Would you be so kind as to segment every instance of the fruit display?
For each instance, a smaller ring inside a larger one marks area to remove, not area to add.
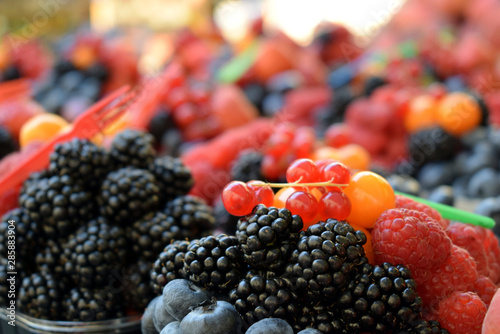
[[[369,333],[409,334],[424,333],[494,333],[499,324],[500,250],[500,208],[498,86],[483,80],[488,72],[498,75],[493,54],[498,44],[476,16],[499,6],[488,0],[478,0],[476,5],[409,1],[369,46],[360,49],[353,34],[340,24],[321,24],[309,45],[300,45],[283,32],[266,30],[261,19],[255,21],[245,38],[238,42],[227,42],[213,25],[205,33],[188,28],[159,38],[162,56],[157,59],[143,50],[134,33],[71,35],[49,62],[40,58],[37,72],[13,71],[18,56],[2,54],[8,43],[0,46],[0,172],[27,176],[19,186],[4,190],[5,177],[0,178],[0,306],[9,306],[8,293],[14,284],[18,314],[52,323],[101,325],[100,321],[133,322],[135,332],[146,334]],[[73,135],[55,145],[46,159],[28,174],[18,168],[68,133]],[[13,256],[8,257],[12,224],[16,231],[15,284],[6,280]],[[150,60],[165,63],[152,74],[139,70]],[[87,128],[74,132],[80,119],[88,120]],[[425,18],[432,17],[432,24],[421,26]]]

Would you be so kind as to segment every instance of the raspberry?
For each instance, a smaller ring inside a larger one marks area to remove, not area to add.
[[[450,331],[451,334],[480,334],[481,332],[483,320],[486,314],[487,308],[485,304],[477,294],[470,292],[460,292],[456,291],[440,302],[438,312],[439,316],[439,320],[442,326]]]
[[[488,307],[493,297],[497,290],[496,286],[491,279],[485,276],[479,276],[475,283],[474,284],[473,291],[479,295],[479,296]]]
[[[419,211],[424,213],[436,220],[436,222],[440,225],[445,229],[449,226],[449,220],[443,219],[438,211],[422,203],[420,203],[409,198],[400,195],[396,195],[396,201],[395,208],[402,208],[406,209]]]
[[[488,258],[489,272],[489,276],[492,280],[496,284],[500,283],[500,248],[499,239],[495,235],[492,230],[487,229],[483,228],[477,228],[478,232],[483,236],[483,244]]]
[[[403,209],[390,209],[381,214],[374,227],[372,234],[373,249],[376,264],[387,262],[408,266],[412,272],[419,269],[426,270],[439,267],[450,255],[452,247],[451,241],[441,227],[435,220],[424,213],[419,211]]]
[[[441,299],[456,291],[469,291],[473,290],[474,285],[478,277],[475,261],[469,253],[463,248],[454,245],[451,254],[446,261],[443,262],[440,267],[432,271],[426,271],[431,276],[425,284],[419,284],[417,279],[417,290],[427,308],[432,306]]]

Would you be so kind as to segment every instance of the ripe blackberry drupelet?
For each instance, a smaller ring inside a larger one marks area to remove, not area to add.
[[[273,207],[269,207],[259,204],[254,209],[251,214],[241,218],[238,223],[237,228],[236,235],[243,251],[245,260],[253,269],[264,269],[276,272],[281,272],[284,268],[294,248],[299,236],[298,232],[302,229],[303,225],[302,219],[296,215],[292,215],[288,209],[280,209]]]
[[[124,231],[120,227],[110,225],[102,216],[94,220],[90,221],[78,229],[74,235],[70,235],[67,242],[63,246],[64,252],[62,257],[65,265],[65,272],[72,277],[73,281],[80,286],[90,288],[102,286],[107,283],[112,271],[120,269],[127,254],[127,243]]]
[[[166,200],[171,200],[179,196],[185,195],[190,191],[194,184],[194,182],[190,170],[184,165],[180,159],[168,156],[157,158],[154,161],[149,167],[150,172],[155,176],[161,189],[162,194]]]
[[[198,285],[204,287],[210,291],[219,292],[226,292],[235,287],[238,283],[242,274],[243,264],[243,259],[241,250],[239,247],[237,237],[221,234],[215,237],[209,236],[193,241],[189,245],[184,259],[185,263],[185,269],[188,275],[189,279]]]
[[[89,189],[93,190],[100,186],[100,184],[106,175],[113,169],[112,160],[110,156],[105,150],[86,139],[79,139],[77,138],[56,146],[53,152],[50,156],[50,160],[49,171],[55,175],[68,175],[74,179],[79,180]]]
[[[27,212],[31,220],[36,222],[42,224],[44,232],[47,237],[55,239],[60,236],[64,236],[70,233],[83,222],[90,220],[95,216],[96,208],[92,194],[84,189],[81,183],[78,182],[67,175],[61,176],[53,176],[49,178],[42,178],[37,181],[32,181],[27,184],[25,182],[25,188],[21,191],[19,199],[20,206]]]
[[[38,245],[43,239],[41,225],[32,220],[26,210],[19,208],[11,210],[4,215],[0,223],[0,257],[7,257],[8,236],[9,226],[9,221],[14,221],[13,226],[15,226],[16,248],[16,260],[18,263],[22,263],[25,268],[29,267],[33,264],[32,260],[33,254],[37,252]]]
[[[180,238],[181,232],[179,228],[175,223],[173,218],[166,215],[162,212],[157,212],[146,215],[143,219],[139,220],[126,229],[127,237],[131,245],[134,256],[141,257],[149,261],[153,262],[164,247],[173,241]]]
[[[246,182],[253,180],[263,180],[265,179],[261,171],[261,167],[263,158],[262,154],[256,151],[249,151],[241,154],[238,158],[234,163],[231,169],[231,176],[232,180],[236,180]]]
[[[370,270],[366,268],[349,283],[346,290],[339,296],[338,309],[347,329],[346,333],[355,333],[367,331],[377,333],[385,333],[392,330],[400,330],[408,327],[410,323],[418,319],[421,311],[422,301],[416,291],[416,283],[411,277],[410,269],[402,265],[393,266],[389,263],[385,263],[380,266],[375,266]]]
[[[311,226],[302,235],[291,257],[291,262],[286,268],[286,275],[290,278],[297,289],[306,294],[310,301],[327,301],[337,297],[357,272],[357,268],[367,262],[362,245],[366,243],[366,236],[360,231],[355,231],[347,222],[330,219]]]
[[[132,223],[141,218],[148,213],[157,211],[160,205],[160,189],[153,174],[146,170],[133,168],[122,168],[107,175],[102,184],[97,199],[100,209],[101,215],[107,218],[114,223],[126,225]]]
[[[143,168],[145,169],[154,161],[156,154],[153,144],[154,138],[150,134],[135,130],[126,130],[116,135],[112,142],[110,150],[110,154],[112,158],[119,167],[133,166],[137,168]]]
[[[126,268],[126,276],[124,285],[126,288],[123,295],[125,307],[142,313],[150,302],[155,296],[155,295],[149,281],[151,265],[151,261],[142,259],[140,259]]]
[[[35,260],[36,266],[39,272],[46,272],[51,274],[57,279],[62,279],[65,275],[64,265],[64,261],[62,257],[63,250],[62,246],[59,241],[48,239],[44,247],[43,247],[36,253]]]
[[[405,330],[395,331],[394,334],[450,334],[447,329],[441,327],[440,323],[437,321],[427,321],[420,319],[411,323]]]
[[[29,276],[24,277],[19,288],[18,298],[17,298],[19,310],[25,314],[39,319],[60,320],[61,314],[61,301],[65,288],[62,283],[51,274],[41,272],[43,273],[35,273]]]
[[[288,284],[286,280],[280,277],[266,278],[257,273],[248,273],[245,278],[240,281],[237,287],[230,291],[229,296],[229,300],[234,306],[238,312],[249,326],[262,319],[271,317],[289,320],[293,319],[299,312],[299,308],[297,302],[297,296],[293,291],[288,288]]]
[[[150,273],[151,286],[157,294],[161,294],[164,286],[169,282],[175,279],[181,278],[186,279],[187,275],[184,265],[184,259],[190,242],[185,240],[176,240],[164,248],[154,263]]]
[[[169,202],[167,204],[164,211],[167,216],[172,217],[181,230],[182,238],[198,238],[210,234],[215,226],[215,219],[212,207],[206,204],[204,200],[198,197],[190,195],[186,195],[184,196],[180,196]]]
[[[337,331],[343,327],[343,323],[339,320],[334,308],[321,303],[315,303],[317,304],[307,305],[302,307],[299,314],[296,317],[292,323],[293,328],[297,333],[305,329],[310,328],[316,329],[325,334],[337,333]]]
[[[125,316],[123,305],[118,294],[107,288],[93,289],[77,287],[70,290],[64,297],[61,303],[64,309],[66,320],[71,321],[96,321],[112,319]]]

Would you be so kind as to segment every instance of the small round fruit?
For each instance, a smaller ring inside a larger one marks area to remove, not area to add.
[[[351,203],[351,212],[346,220],[352,224],[371,229],[379,217],[384,211],[395,207],[395,196],[394,191],[385,178],[375,173],[368,171],[362,171],[353,175],[348,186],[344,188],[344,193],[348,196]]]
[[[430,95],[422,95],[414,98],[410,101],[407,112],[404,118],[404,125],[407,131],[411,133],[435,125],[436,121],[436,112],[437,106],[435,98]]]
[[[286,172],[286,176],[287,182],[292,183],[297,182],[304,183],[313,182],[317,182],[319,178],[317,165],[312,160],[308,159],[298,159],[290,164]]]
[[[367,240],[365,244],[363,246],[365,253],[366,257],[367,257],[370,264],[375,265],[375,261],[374,257],[372,241],[371,233],[366,228],[353,224],[349,224],[356,230],[362,231],[365,235]]]
[[[333,162],[323,167],[321,171],[320,179],[325,182],[329,182],[337,184],[348,184],[350,180],[350,172],[348,168],[343,164],[339,162]]]
[[[250,213],[255,205],[257,204],[257,198],[254,190],[252,189],[246,184],[240,181],[233,181],[226,185],[222,192],[222,198],[223,204],[227,211],[231,214],[235,216],[243,216]]]
[[[344,146],[338,150],[339,156],[338,160],[344,164],[352,170],[365,170],[369,169],[370,163],[370,155],[367,150],[363,147],[359,145],[355,144],[349,144]]]
[[[477,101],[471,95],[461,92],[455,92],[449,94],[441,99],[437,114],[437,120],[440,126],[449,133],[454,135],[459,136],[474,129],[480,124],[482,116],[480,107]]]
[[[311,194],[307,192],[301,191],[297,191],[290,195],[286,201],[286,208],[291,211],[292,214],[300,216],[305,224],[312,222],[316,218],[318,206],[318,202],[316,198]]]
[[[20,131],[19,138],[19,142],[21,147],[26,147],[29,143],[37,141],[44,142],[49,141],[55,135],[68,126],[69,124],[65,119],[57,115],[48,113],[42,113],[34,116],[27,121],[22,127]]]
[[[271,187],[264,182],[262,181],[256,180],[252,180],[247,183],[248,186],[255,192],[257,201],[257,204],[261,203],[268,207],[273,206],[274,202],[274,193]]]
[[[339,191],[329,191],[322,196],[318,202],[318,210],[320,217],[324,220],[329,218],[333,218],[339,220],[345,220],[349,215],[351,211],[351,204],[349,199],[343,192]]]

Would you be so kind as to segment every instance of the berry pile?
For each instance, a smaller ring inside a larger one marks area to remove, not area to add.
[[[108,151],[87,140],[77,139],[57,145],[50,157],[49,169],[31,175],[25,182],[19,196],[19,207],[5,214],[0,225],[0,263],[3,270],[7,264],[7,243],[9,232],[9,221],[14,221],[17,239],[16,266],[18,282],[16,298],[19,303],[19,312],[39,319],[81,321],[106,320],[142,312],[154,293],[149,281],[150,271],[157,256],[165,246],[177,239],[202,237],[210,233],[214,226],[213,211],[201,199],[187,194],[192,186],[191,174],[178,158],[156,156],[150,134],[128,130],[117,135]],[[231,253],[229,242],[220,239],[220,246]],[[8,288],[6,279],[1,281],[0,290]],[[5,307],[9,302],[2,293],[1,304]]]

